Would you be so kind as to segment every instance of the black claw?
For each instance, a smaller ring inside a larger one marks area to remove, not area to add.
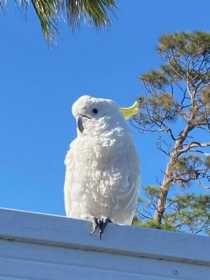
[[[97,231],[99,232],[99,236],[100,240],[102,239],[102,235],[108,223],[112,223],[110,219],[109,218],[101,219],[94,218],[92,224],[92,229],[90,233],[93,234],[97,232]]]
[[[109,218],[107,218],[104,220],[105,219],[99,220],[99,235],[100,241],[102,239],[102,235],[107,225],[107,224],[111,222]]]

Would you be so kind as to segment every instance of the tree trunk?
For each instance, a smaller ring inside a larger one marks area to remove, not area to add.
[[[153,218],[159,225],[162,223],[162,219],[165,211],[165,207],[168,193],[170,187],[174,180],[173,173],[174,169],[174,165],[176,162],[178,158],[181,153],[180,152],[182,148],[182,146],[189,133],[193,128],[193,125],[189,122],[187,126],[184,128],[179,137],[175,142],[174,148],[173,149],[170,155],[170,159],[167,165],[164,177],[162,183],[160,187],[160,192],[159,197],[157,203],[157,210],[156,210]]]

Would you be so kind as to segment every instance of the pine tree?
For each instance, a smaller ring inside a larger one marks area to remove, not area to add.
[[[159,186],[147,186],[145,189],[146,197],[145,201],[140,204],[139,214],[140,224],[145,226],[175,230],[179,230],[196,233],[210,233],[210,197],[209,193],[210,187],[210,33],[202,32],[192,32],[188,33],[182,32],[181,33],[167,34],[162,36],[159,41],[158,52],[164,62],[159,69],[145,73],[140,78],[144,85],[145,89],[144,101],[141,105],[141,111],[134,117],[135,125],[141,131],[151,133],[158,133],[158,138],[157,145],[159,149],[167,158],[167,163],[163,173],[163,177]],[[185,188],[185,194],[180,194],[180,188]]]

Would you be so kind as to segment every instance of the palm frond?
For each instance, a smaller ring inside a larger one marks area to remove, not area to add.
[[[57,29],[57,24],[56,24],[58,17],[60,8],[59,5],[59,0],[31,0],[31,2],[38,17],[42,28],[42,30],[46,38],[50,40],[53,39]]]
[[[71,26],[75,27],[79,24],[82,18],[86,18],[92,24],[97,27],[101,27],[105,26],[110,23],[109,11],[116,7],[116,0],[15,0],[21,7],[25,8],[32,4],[40,22],[42,30],[46,38],[49,40],[53,39],[57,31],[57,23],[61,13],[67,18]],[[3,8],[7,4],[7,0],[0,0],[0,8]]]
[[[80,21],[82,17],[85,17],[92,23],[96,26],[99,27],[105,26],[110,23],[110,19],[108,14],[109,10],[110,10],[116,7],[116,1],[114,0],[66,0],[66,5],[68,17],[70,24],[73,26],[77,25]]]

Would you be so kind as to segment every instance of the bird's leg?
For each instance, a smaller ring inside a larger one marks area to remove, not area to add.
[[[102,235],[108,223],[111,223],[111,220],[108,218],[101,218],[103,219],[98,219],[98,223],[99,233],[100,241],[102,237]]]
[[[94,217],[92,223],[92,228],[90,234],[94,234],[99,228],[99,226],[98,219]]]
[[[108,218],[103,218],[99,219],[94,217],[92,221],[92,228],[90,233],[93,234],[98,231],[99,231],[99,236],[101,241],[102,235],[108,223],[112,223],[110,219]]]

